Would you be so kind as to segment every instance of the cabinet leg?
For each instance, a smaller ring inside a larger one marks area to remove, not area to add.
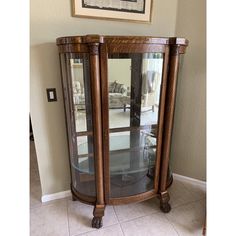
[[[72,193],[72,201],[77,201],[77,199]]]
[[[171,207],[169,203],[168,203],[170,199],[169,193],[166,191],[165,192],[161,192],[160,197],[160,208],[162,212],[167,213],[171,210]]]
[[[95,228],[101,228],[103,224],[102,223],[102,218],[104,215],[105,206],[103,205],[96,205],[94,208],[93,214],[94,216],[92,222],[92,227]]]

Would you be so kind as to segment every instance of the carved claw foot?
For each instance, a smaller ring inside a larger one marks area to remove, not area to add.
[[[166,213],[170,212],[171,208],[171,207],[169,203],[161,203],[160,206],[161,211],[165,213]]]
[[[171,210],[171,207],[169,203],[168,203],[170,199],[169,195],[167,191],[163,192],[161,192],[160,197],[160,208],[162,212],[167,213]]]
[[[92,226],[93,228],[97,228],[98,229],[102,227],[102,217],[94,217],[92,221]]]

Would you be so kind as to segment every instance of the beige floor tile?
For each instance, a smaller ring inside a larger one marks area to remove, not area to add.
[[[207,207],[207,199],[205,198],[203,199],[201,199],[200,202],[201,204],[204,208],[205,210]]]
[[[187,189],[189,191],[193,194],[195,199],[198,200],[200,200],[206,198],[206,186],[203,186],[196,183],[191,183],[183,181],[182,184],[183,182],[183,184]]]
[[[200,236],[202,235],[202,231],[205,215],[205,210],[203,205],[200,200],[196,202],[192,203],[172,209],[173,210],[169,213],[165,215],[173,225],[179,235],[184,236]]]
[[[32,183],[40,181],[39,174],[38,165],[36,155],[35,149],[34,142],[30,142],[30,182],[32,182]]]
[[[81,203],[78,201],[74,201],[68,200],[68,210],[69,226],[70,234],[71,236],[89,232],[90,231],[94,231],[95,229],[91,227],[91,223],[93,216],[93,211],[94,207],[86,204]],[[103,218],[103,226],[108,226],[113,225],[118,223],[114,210],[112,206],[107,206],[105,210],[105,215]]]
[[[31,169],[30,174],[30,184],[36,185],[37,184],[41,185],[40,184],[40,180],[39,173],[36,171],[32,171]]]
[[[31,209],[30,216],[30,236],[69,236],[68,224],[67,213],[67,200],[62,200],[50,205],[47,205]]]
[[[174,208],[188,203],[193,202],[199,199],[198,196],[196,196],[189,191],[184,185],[181,181],[177,180],[174,180],[172,185],[168,190],[168,191],[170,195],[170,204],[172,208]]]
[[[178,235],[173,227],[165,217],[162,213],[158,212],[153,214],[139,218],[129,221],[121,223],[121,226],[123,230],[125,236],[155,236],[153,235],[162,236],[178,236]]]
[[[33,160],[37,159],[36,154],[35,143],[32,141],[30,141],[30,159],[34,159]]]
[[[84,234],[84,235],[89,236],[123,236],[123,233],[119,224],[115,225],[114,225],[107,227],[96,230],[89,233]]]
[[[34,142],[31,141],[30,144],[30,208],[33,208],[38,207],[42,205],[41,201],[41,197],[42,193],[41,190],[41,186],[39,174],[37,161],[35,147]]]
[[[42,196],[41,187],[39,184],[33,185],[31,183],[30,190],[30,208],[33,208],[38,207],[42,205],[41,200],[41,194]]]
[[[119,222],[123,222],[124,221],[129,220],[149,214],[154,213],[152,212],[160,211],[159,204],[159,200],[156,198],[152,198],[152,199],[138,203],[122,205],[114,206],[115,211],[118,218]]]

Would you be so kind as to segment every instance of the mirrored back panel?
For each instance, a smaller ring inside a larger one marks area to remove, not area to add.
[[[114,54],[108,54],[108,89],[109,111],[109,168],[110,180],[109,193],[111,198],[116,198],[130,196],[142,193],[154,189],[153,182],[157,148],[157,134],[159,110],[159,104],[162,80],[163,60],[163,53],[116,53]]]

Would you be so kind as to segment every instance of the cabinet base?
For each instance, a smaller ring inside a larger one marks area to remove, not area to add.
[[[93,217],[92,222],[92,228],[97,228],[98,229],[102,227],[103,226],[102,221],[102,217]]]
[[[170,199],[169,193],[166,191],[164,193],[163,191],[160,195],[160,208],[162,212],[166,213],[170,212],[171,208],[170,204],[168,203]]]
[[[165,213],[166,213],[170,212],[171,208],[171,207],[169,203],[161,203],[160,206],[161,211]]]
[[[94,208],[93,214],[94,216],[92,222],[92,226],[93,228],[97,228],[97,229],[102,227],[103,223],[102,225],[102,217],[104,216],[105,206],[103,205],[96,205]]]
[[[72,193],[72,201],[77,201],[77,199]]]

